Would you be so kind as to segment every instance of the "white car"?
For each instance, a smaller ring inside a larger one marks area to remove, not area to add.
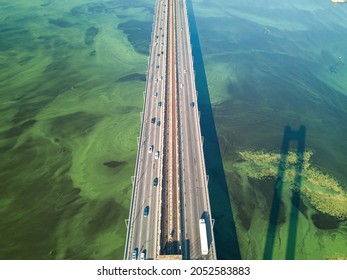
[[[158,159],[159,157],[159,152],[158,150],[155,154],[155,159]]]
[[[149,149],[149,153],[152,153],[153,151],[153,147],[154,149],[153,145],[150,145]]]
[[[140,260],[146,260],[146,252],[147,251],[143,250],[140,257]]]

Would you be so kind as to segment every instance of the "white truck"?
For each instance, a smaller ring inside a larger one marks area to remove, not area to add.
[[[208,253],[208,246],[207,235],[206,224],[205,219],[200,219],[199,226],[200,230],[200,234],[201,250],[202,255],[207,255]]]

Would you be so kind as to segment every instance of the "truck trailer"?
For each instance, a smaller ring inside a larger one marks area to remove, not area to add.
[[[208,254],[208,244],[207,235],[206,224],[205,219],[200,219],[199,225],[200,231],[200,235],[201,249],[201,253],[203,256]]]

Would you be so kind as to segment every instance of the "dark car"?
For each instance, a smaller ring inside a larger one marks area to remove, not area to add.
[[[158,177],[156,177],[153,182],[153,186],[155,186],[155,188],[158,184]]]
[[[151,120],[151,122],[153,125],[156,121],[156,118],[154,116]]]
[[[136,260],[138,255],[138,248],[135,248],[132,253],[132,260]]]
[[[144,209],[144,217],[148,217],[149,211],[149,206],[146,206]]]
[[[190,108],[193,108],[194,106],[194,102],[191,102],[190,104]]]
[[[157,121],[157,126],[160,126],[160,121]]]

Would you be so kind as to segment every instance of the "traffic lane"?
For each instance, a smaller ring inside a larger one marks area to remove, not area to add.
[[[147,254],[148,258],[154,258],[154,250],[155,250],[151,245],[155,244],[155,241],[153,240],[156,236],[155,231],[156,233],[156,230],[154,226],[156,222],[156,214],[154,210],[156,206],[157,196],[156,188],[151,185],[149,185],[145,186],[145,187],[147,194],[145,201],[146,206],[144,207],[149,206],[148,216],[143,218],[143,220],[148,220],[146,221],[145,222],[147,227],[142,230],[146,231],[142,233],[144,237],[141,242],[142,248],[147,250]]]
[[[143,160],[145,164],[141,167],[144,173],[143,177],[138,183],[139,190],[138,193],[138,199],[139,203],[135,206],[141,208],[137,211],[141,213],[145,207],[149,206],[151,210],[154,209],[156,200],[154,198],[153,202],[147,197],[151,197],[154,195],[153,190],[150,189],[150,194],[148,194],[148,188],[152,185],[154,177],[155,177],[158,171],[157,170],[156,163],[154,157],[154,150],[152,153],[148,153],[145,149]],[[142,218],[134,220],[137,224],[137,237],[134,241],[137,246],[143,247],[143,244],[147,244],[148,234],[154,235],[152,226],[148,226],[148,224],[153,225],[155,217],[156,216],[152,215],[148,217],[139,216]],[[150,140],[153,144],[153,145],[157,146],[159,141],[159,133],[152,124],[147,127],[152,132],[147,132],[151,134]],[[147,166],[144,172],[143,166]]]
[[[148,235],[147,237],[150,227],[150,226],[153,222],[153,219],[151,219],[150,210],[151,212],[151,197],[153,194],[152,195],[146,194],[144,194],[142,198],[142,202],[140,208],[138,211],[139,218],[137,220],[139,230],[138,234],[138,238],[136,242],[139,248],[142,248],[142,251],[146,245],[148,241]],[[144,209],[149,206],[149,213],[147,217],[144,216]]]
[[[196,244],[195,247],[200,245],[195,243],[199,235],[197,234],[198,226],[198,221],[200,217],[199,208],[199,204],[201,197],[200,192],[197,192],[197,188],[198,180],[197,182],[196,160],[195,155],[193,149],[194,143],[192,133],[194,129],[191,125],[191,121],[187,116],[188,134],[188,144],[190,148],[187,150],[186,157],[188,157],[188,171],[190,175],[190,179],[191,183],[189,186],[189,191],[192,197],[196,199],[192,199],[190,209],[191,209],[190,214],[191,214],[190,219],[190,224],[193,225],[191,239],[192,244]],[[191,250],[192,256],[193,259],[197,259],[199,256],[197,248],[195,250]],[[190,108],[186,108],[186,115],[189,116],[190,114]],[[188,98],[185,100],[188,101]]]
[[[147,235],[146,240],[147,244],[150,240],[153,240],[152,245],[153,247],[148,248],[148,257],[150,257],[154,258],[155,252],[155,242],[153,239],[156,235],[156,229],[157,222],[158,196],[158,188],[153,186],[153,181],[155,177],[161,177],[159,173],[160,167],[160,161],[161,157],[160,156],[158,160],[154,159],[154,163],[155,167],[153,175],[150,182],[149,183],[147,187],[146,185],[147,190],[149,190],[151,197],[149,204],[150,208],[149,212],[150,222],[149,227],[147,231]],[[155,142],[158,149],[155,150],[161,150],[161,143],[162,131],[156,127],[157,128],[153,128],[156,130],[156,138]],[[158,116],[161,112],[157,114]]]
[[[181,140],[180,138],[182,149],[181,148],[182,165],[181,169],[182,175],[182,190],[184,205],[184,239],[191,241],[184,244],[193,244],[194,240],[193,240],[192,236],[194,236],[194,231],[192,227],[191,218],[193,214],[191,210],[192,208],[191,203],[196,198],[192,196],[190,191],[190,187],[192,184],[188,165],[186,163],[190,161],[187,155],[187,151],[189,149],[188,138],[188,127],[186,115],[186,102],[184,101],[184,97],[187,93],[185,88],[179,87],[180,112],[181,130]],[[182,58],[182,51],[180,51],[178,60],[180,64],[178,70],[180,79],[179,84],[185,83],[183,81],[182,66],[184,62]],[[179,44],[179,49],[182,50],[182,41],[179,34],[177,41]],[[186,249],[184,257],[188,259],[192,257],[188,256],[190,250]]]
[[[157,161],[154,157],[155,152],[159,149],[160,145],[160,130],[156,130],[156,123],[148,125],[150,128],[151,142],[154,147],[153,153],[148,153],[147,158],[149,158],[149,163],[152,170],[146,170],[146,179],[143,181],[146,182],[142,185],[143,189],[143,200],[147,202],[148,192],[148,187],[150,194],[150,198],[154,197],[154,199],[149,199],[146,206],[150,206],[150,212],[152,212],[151,210],[156,208],[156,203],[157,201],[156,196],[156,192],[151,187],[153,183],[154,178],[158,175],[158,165]],[[146,244],[148,240],[149,236],[155,236],[154,232],[155,228],[152,226],[155,222],[155,213],[145,218],[146,220],[150,221],[148,227],[142,229],[141,237],[140,242],[142,244]],[[158,115],[156,103],[155,101],[152,106],[154,106],[153,111],[155,111],[156,116]],[[154,252],[150,252],[150,248],[148,248],[148,257]],[[147,237],[145,238],[142,237],[144,235]],[[155,98],[151,97],[153,99]]]
[[[180,63],[179,74],[180,72],[180,94],[179,96],[181,101],[180,103],[181,109],[180,107],[182,122],[182,156],[183,164],[182,171],[184,178],[183,185],[184,183],[184,192],[186,211],[185,220],[190,226],[190,227],[186,227],[186,235],[190,241],[190,244],[195,244],[194,236],[195,231],[192,227],[193,223],[192,219],[194,215],[192,211],[194,207],[193,202],[196,198],[191,191],[191,186],[193,185],[191,167],[190,163],[191,159],[189,154],[190,146],[189,132],[190,128],[190,123],[188,118],[187,109],[187,105],[186,96],[189,95],[189,87],[183,87],[182,84],[185,84],[184,77],[182,73],[184,73],[183,69],[185,66],[182,37],[179,33],[178,43],[180,44],[180,50],[179,54],[180,56],[178,60]],[[190,250],[191,253],[190,258],[196,258],[192,254],[196,250]]]
[[[184,133],[183,138],[183,146],[186,148],[183,148],[184,165],[183,169],[185,180],[184,184],[185,188],[185,193],[186,209],[187,213],[186,218],[190,228],[187,228],[186,233],[191,245],[197,244],[196,238],[197,234],[196,228],[197,222],[197,216],[194,210],[196,206],[197,195],[195,191],[195,172],[193,164],[192,146],[191,135],[191,122],[189,118],[189,108],[188,104],[189,92],[189,87],[187,82],[185,82],[186,86],[180,90],[184,92],[181,96],[182,100],[183,124],[183,129]],[[198,257],[196,253],[197,249],[191,248],[190,253],[191,253],[190,258],[195,259]]]
[[[143,203],[142,201],[142,197],[143,195],[141,186],[146,179],[145,177],[139,177],[139,173],[140,174],[144,172],[142,171],[144,167],[148,168],[149,164],[149,161],[146,153],[144,153],[143,148],[140,153],[138,170],[137,174],[137,178],[135,182],[137,184],[135,185],[136,191],[136,196],[134,204],[134,212],[132,218],[132,235],[131,246],[132,250],[131,251],[135,248],[138,248],[139,239],[141,238],[142,227],[142,223],[139,222],[139,213],[141,210],[139,204]],[[145,125],[143,129],[145,130],[144,133],[148,133],[145,131],[148,130],[148,126]]]
[[[148,169],[152,164],[152,160],[147,153],[147,149],[145,149],[144,153],[141,153],[145,156],[142,160],[143,165],[140,166],[140,171],[141,169],[143,173],[143,167],[145,165],[146,169],[145,177],[141,177],[137,182],[138,190],[138,194],[137,198],[138,203],[136,204],[137,212],[141,213],[146,205],[146,193],[142,191],[147,184],[148,186],[153,176],[152,172],[148,172]],[[141,244],[146,243],[146,238],[143,237],[144,233],[148,233],[147,221],[143,219],[142,215],[137,214],[134,218],[134,234],[133,247],[139,248]],[[151,141],[149,142],[154,142],[155,136],[155,132],[151,126],[147,124],[145,130],[146,137],[144,142]],[[146,111],[151,110],[147,108],[154,108],[150,98],[146,103],[147,107]],[[152,87],[151,83],[148,84],[147,94],[152,89],[148,90],[148,88]],[[143,151],[145,144],[142,148]],[[148,177],[148,173],[150,174]]]
[[[155,106],[157,111],[156,116],[157,116],[157,120],[161,118],[162,114],[161,107],[157,107],[157,102],[164,93],[162,79],[159,77],[163,77],[164,73],[163,72],[163,68],[165,56],[156,56],[156,60],[155,64],[156,66],[155,71],[155,75],[157,76],[158,81],[156,84],[158,93],[159,92],[158,98],[155,102],[154,106]],[[147,235],[146,242],[150,242],[148,241],[151,240],[150,236],[155,237],[157,220],[156,217],[156,211],[154,212],[150,210],[153,214],[151,216],[150,230],[147,231]],[[155,191],[159,188],[154,187],[149,190],[152,194],[152,201],[148,203],[152,206],[152,210],[158,208],[158,197],[159,191]],[[155,143],[158,148],[154,151],[161,150],[162,129],[155,129],[158,131]],[[148,252],[148,256],[153,255],[154,259],[155,251],[155,239],[153,239],[152,246]],[[153,180],[155,176],[160,177],[160,174],[158,174],[160,167],[159,165],[161,157],[159,157],[158,162],[157,166],[155,170],[155,175],[153,175]],[[159,52],[158,47],[155,52],[157,53]],[[154,184],[151,182],[151,186]],[[150,251],[152,247],[152,252]],[[156,67],[159,65],[159,68]]]
[[[135,188],[137,193],[136,195],[135,208],[137,208],[137,203],[142,199],[139,199],[143,196],[141,192],[141,188],[139,188],[140,185],[142,180],[146,180],[147,179],[143,178],[142,177],[140,181],[137,177]],[[140,157],[143,156],[145,157],[145,163],[146,169],[147,169],[149,165],[146,154],[147,153],[143,153],[144,146],[145,140],[144,142],[142,138],[140,141],[144,144],[140,147]],[[145,97],[144,115],[145,114],[150,110],[148,108],[154,108],[150,99],[148,103]],[[158,51],[157,48],[156,48],[152,46],[152,50],[150,60],[149,58],[149,63],[151,64],[155,63],[155,56],[152,54]],[[148,135],[148,131],[150,130],[146,124],[142,128],[145,135],[147,131],[147,135],[146,139],[147,141],[149,136],[150,138],[152,134]],[[146,96],[147,97],[149,97],[149,94],[151,90],[150,88],[153,84],[147,81]],[[161,10],[160,4],[156,9],[157,13],[156,18],[160,14]],[[143,160],[140,160],[141,164],[138,168],[136,176],[138,177],[138,170],[142,170],[142,166]],[[142,233],[142,229],[137,229],[135,225],[135,229],[130,229],[136,232],[135,234],[138,234],[138,230]],[[153,75],[154,74],[150,71],[149,70],[148,74],[147,79],[150,79]],[[159,28],[158,29],[158,24],[154,24],[156,32],[158,32]],[[135,215],[132,220],[137,219]],[[128,255],[132,254],[128,251]],[[155,20],[155,23],[157,23],[157,20]],[[150,68],[150,70],[153,69],[154,68]],[[152,40],[153,42],[153,38],[152,36]],[[134,237],[134,232],[133,235]]]
[[[190,118],[186,117],[187,123],[186,123],[189,127],[189,131],[188,142],[191,142],[187,144],[192,148],[189,151],[189,157],[194,160],[189,160],[189,170],[191,175],[193,175],[193,181],[194,183],[190,185],[190,190],[195,198],[200,198],[195,200],[196,203],[190,207],[191,210],[195,209],[197,211],[191,211],[191,219],[194,220],[191,224],[198,225],[200,217],[201,205],[201,200],[205,200],[201,196],[201,192],[202,188],[198,185],[204,185],[204,180],[201,176],[201,172],[198,172],[199,167],[196,166],[197,160],[199,143],[196,143],[199,136],[196,132],[196,122],[194,119],[194,108],[188,108],[185,108],[186,114]],[[184,78],[184,86],[187,93],[186,98],[184,103],[186,106],[190,103],[193,98],[194,87],[191,86],[192,82],[192,78],[188,75]],[[183,58],[184,62],[188,64],[189,58],[187,52],[183,52]],[[190,252],[194,254],[191,258],[199,258],[199,253],[197,249]],[[196,243],[196,240],[192,240],[192,244],[196,244],[196,247],[200,247],[200,245]],[[198,231],[198,227],[199,226],[195,226],[194,234]],[[191,68],[185,63],[184,68]],[[191,126],[193,122],[193,131]],[[182,48],[183,50],[188,48]],[[186,44],[188,42],[183,42]],[[195,147],[197,144],[197,148]]]
[[[152,207],[152,216],[151,214],[152,219],[150,225],[150,230],[147,231],[147,239],[146,241],[149,245],[150,240],[152,240],[152,246],[148,245],[149,246],[148,257],[155,258],[156,250],[156,240],[157,220],[157,216],[159,204],[158,202],[159,194],[159,187],[153,187],[151,192],[156,194],[153,197],[153,202],[149,203]],[[165,55],[163,55],[159,58],[157,57],[156,65],[160,65],[157,72],[158,81],[156,84],[158,88],[156,89],[159,93],[157,97],[160,97],[155,101],[155,106],[157,106],[157,102],[161,99],[159,98],[164,96],[165,92],[164,89],[164,85],[158,77],[164,75],[163,70]],[[162,146],[161,142],[163,131],[159,125],[159,129],[157,128],[155,129],[159,132],[158,137],[155,142],[158,143],[158,149],[154,150],[161,150],[161,146]],[[161,177],[160,172],[161,167],[160,165],[162,157],[159,157],[155,175],[153,177],[157,176],[159,178]],[[157,107],[157,120],[162,118],[162,111],[160,107]],[[153,211],[154,208],[157,211]]]
[[[180,97],[181,127],[181,142],[182,150],[181,148],[182,160],[182,164],[181,169],[183,176],[183,193],[185,196],[185,203],[186,205],[193,202],[191,201],[195,199],[191,196],[191,194],[189,188],[190,185],[192,184],[189,169],[187,166],[189,162],[189,158],[187,155],[187,151],[189,150],[188,133],[188,126],[187,119],[185,116],[185,111],[186,111],[184,102],[183,97],[185,93],[181,91]],[[189,204],[188,207],[189,209]]]
[[[134,219],[134,224],[136,237],[134,239],[134,246],[139,246],[143,241],[143,232],[148,231],[143,222],[143,216],[140,214],[147,205],[143,205],[146,203],[146,198],[147,194],[145,190],[146,185],[148,185],[150,181],[153,176],[153,153],[149,154],[147,151],[143,151],[142,156],[143,154],[142,162],[140,168],[140,172],[144,173],[144,167],[146,172],[145,172],[141,178],[141,179],[137,181],[137,202],[135,206],[137,213]],[[154,142],[155,132],[150,134],[150,141]],[[146,129],[153,130],[149,125]]]

